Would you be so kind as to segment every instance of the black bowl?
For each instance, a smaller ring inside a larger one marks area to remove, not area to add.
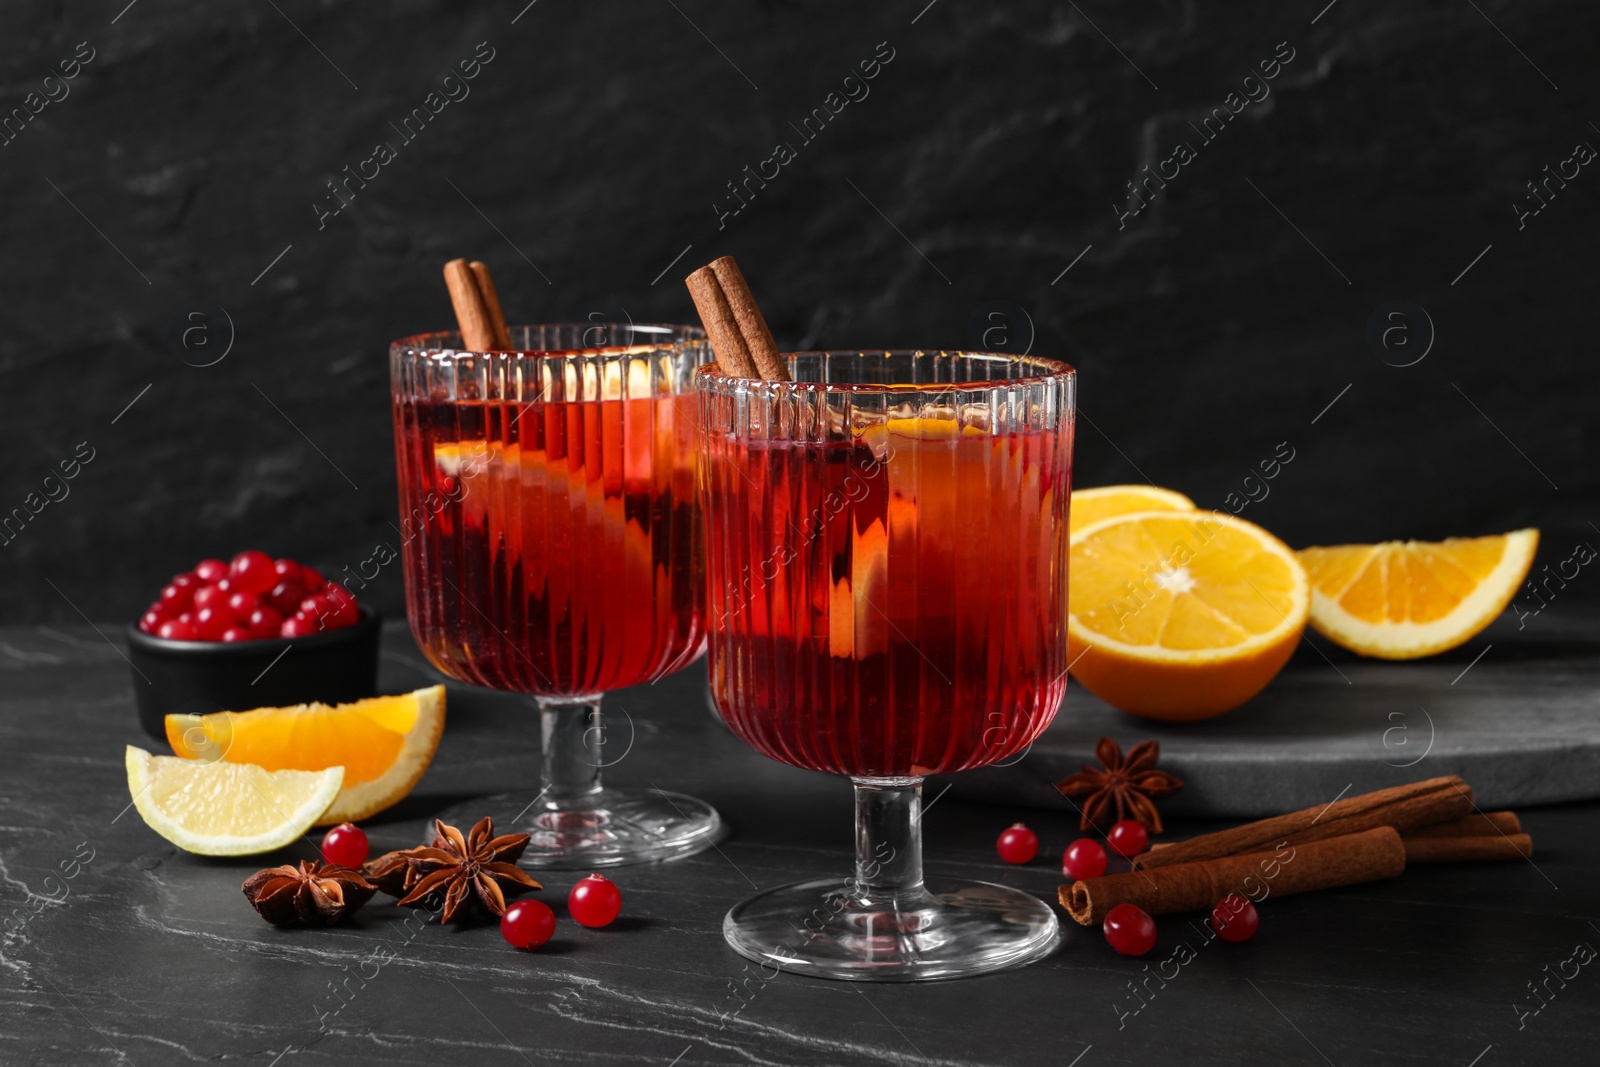
[[[201,714],[225,710],[246,710],[320,701],[331,705],[376,696],[381,617],[362,607],[359,620],[354,626],[291,639],[270,639],[228,643],[172,640],[157,637],[130,626],[127,635],[140,723],[151,736],[165,739],[164,715],[179,713]]]

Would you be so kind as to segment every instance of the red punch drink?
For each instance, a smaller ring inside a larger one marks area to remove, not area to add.
[[[531,834],[522,866],[592,868],[687,855],[712,845],[723,829],[711,806],[682,794],[615,790],[602,786],[600,770],[630,751],[639,733],[630,717],[609,727],[620,734],[611,748],[599,709],[604,693],[654,681],[693,661],[704,641],[704,551],[695,487],[697,428],[693,375],[710,351],[699,328],[625,324],[513,327],[513,351],[462,352],[456,334],[425,335],[392,344],[390,362],[407,613],[414,637],[433,666],[459,681],[536,698],[544,757],[539,791],[479,798],[440,815],[450,825],[470,825],[490,814],[498,831]]]
[[[785,357],[790,379],[733,377],[710,365],[699,370],[700,496],[706,522],[710,677],[715,705],[734,732],[760,753],[793,766],[849,775],[856,792],[855,871],[849,878],[823,878],[769,889],[736,905],[723,920],[724,937],[737,952],[763,965],[820,977],[905,981],[978,974],[1043,958],[1058,942],[1058,921],[1044,902],[1010,887],[963,880],[924,883],[921,850],[922,779],[1019,757],[1053,718],[1067,680],[1068,541],[1075,373],[1057,360],[984,353],[904,352],[802,352]]]

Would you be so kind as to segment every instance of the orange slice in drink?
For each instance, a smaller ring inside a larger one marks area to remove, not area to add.
[[[1071,533],[1068,635],[1071,672],[1091,692],[1122,711],[1168,721],[1192,721],[1219,715],[1249,700],[1274,677],[1295,650],[1309,610],[1310,590],[1304,570],[1290,549],[1259,526],[1219,512],[1168,510],[1135,512],[1107,518]]]
[[[1070,531],[1074,532],[1110,517],[1142,511],[1193,511],[1196,506],[1190,498],[1175,491],[1142,484],[1122,484],[1075,490],[1071,493]]]
[[[1344,647],[1363,655],[1389,659],[1408,659],[1434,654],[1459,646],[1484,629],[1505,609],[1529,572],[1538,544],[1538,530],[1529,528],[1497,536],[1447,539],[1441,542],[1394,541],[1375,544],[1305,548],[1298,554],[1309,575],[1313,592],[1310,621],[1319,632]]]
[[[378,697],[335,706],[317,703],[239,712],[166,716],[166,736],[176,755],[191,760],[254,764],[268,771],[286,770],[318,771],[339,765],[345,769],[337,798],[317,819],[317,825],[359,821],[387,808],[408,794],[425,772],[441,738],[445,717],[445,690],[440,685],[398,696]]]

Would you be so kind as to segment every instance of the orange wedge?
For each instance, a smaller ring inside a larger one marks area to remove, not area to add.
[[[1538,530],[1529,528],[1497,536],[1447,539],[1441,542],[1394,541],[1377,544],[1304,548],[1298,555],[1309,576],[1313,591],[1310,620],[1314,628],[1340,645],[1363,655],[1389,659],[1409,659],[1438,653],[1461,645],[1489,625],[1506,608],[1529,572],[1538,544]]]
[[[1166,721],[1193,721],[1225,713],[1250,699],[1274,677],[1295,650],[1309,610],[1310,591],[1305,572],[1290,549],[1260,527],[1222,512],[1165,510],[1136,512],[1107,518],[1070,534],[1069,661],[1073,675],[1091,692],[1122,711]]]
[[[1191,511],[1197,508],[1190,498],[1174,491],[1147,485],[1123,484],[1076,490],[1071,493],[1070,532],[1075,532],[1110,517],[1142,511]]]
[[[445,691],[441,685],[398,696],[376,697],[334,707],[318,703],[240,712],[166,716],[166,736],[177,756],[193,760],[253,764],[269,771],[287,770],[318,771],[339,765],[344,768],[342,785],[335,800],[316,820],[317,826],[362,820],[388,807],[407,795],[427,770],[439,742],[445,722]]]

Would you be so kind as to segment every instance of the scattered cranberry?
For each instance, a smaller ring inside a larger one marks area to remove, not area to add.
[[[1148,846],[1148,834],[1144,826],[1133,820],[1121,820],[1112,826],[1107,835],[1107,843],[1113,851],[1124,857],[1133,857],[1143,852]]]
[[[229,569],[229,576],[235,586],[252,592],[265,593],[279,581],[272,558],[257,550],[247,550],[236,555],[231,562]]]
[[[1038,839],[1035,833],[1019,822],[1003,831],[997,840],[997,850],[1001,859],[1010,864],[1024,864],[1034,859],[1038,849]]]
[[[575,921],[584,926],[594,928],[603,927],[611,923],[620,911],[622,900],[620,891],[613,882],[599,874],[592,874],[574,884],[569,894],[568,903],[569,912]]]
[[[197,564],[193,572],[201,584],[213,584],[228,575],[229,571],[228,565],[220,560],[214,559],[206,559]]]
[[[1156,925],[1151,916],[1135,905],[1124,903],[1113,907],[1103,920],[1102,927],[1106,939],[1118,953],[1130,956],[1140,956],[1150,951],[1156,940]]]
[[[1241,896],[1234,894],[1223,898],[1212,910],[1213,927],[1223,939],[1232,942],[1240,942],[1250,939],[1256,932],[1259,925],[1259,915],[1253,903]]]
[[[501,931],[505,940],[515,947],[525,949],[535,948],[547,942],[554,932],[556,918],[549,907],[540,901],[532,899],[524,899],[510,903],[501,918]]]
[[[319,628],[316,620],[300,613],[296,613],[283,621],[280,626],[279,635],[283,638],[297,638],[307,636],[318,632]]]
[[[252,639],[267,639],[279,637],[283,619],[279,612],[268,606],[262,605],[253,610],[246,620],[246,625]]]
[[[1063,857],[1063,873],[1068,877],[1079,880],[1098,877],[1105,872],[1108,862],[1108,858],[1104,849],[1094,839],[1082,838],[1073,842],[1065,851]]]
[[[156,635],[164,639],[187,641],[197,640],[193,626],[188,622],[180,618],[163,620],[157,628]]]
[[[369,842],[365,833],[352,823],[346,822],[333,827],[325,835],[322,842],[322,853],[328,863],[358,871],[369,855]]]
[[[224,630],[221,635],[220,640],[229,643],[252,640],[250,632],[245,626],[233,625]]]

